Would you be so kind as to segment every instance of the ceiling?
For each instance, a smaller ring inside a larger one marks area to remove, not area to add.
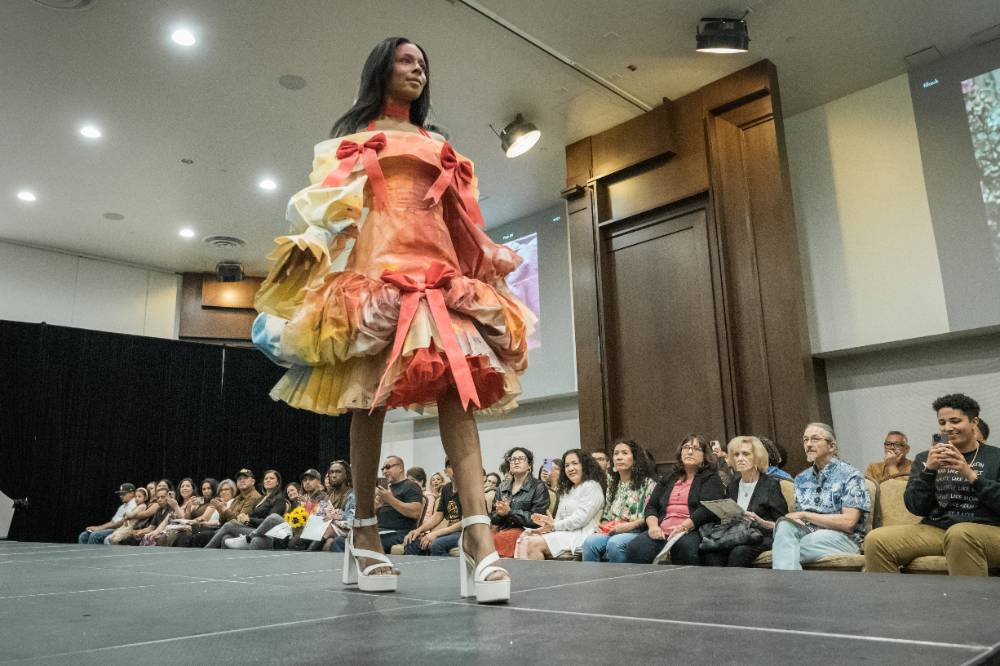
[[[433,96],[433,121],[447,128],[457,149],[476,161],[487,222],[492,227],[556,204],[563,181],[563,145],[641,114],[641,109],[607,90],[457,0],[334,2],[327,0],[94,0],[82,11],[56,11],[33,0],[3,0],[0,11],[0,239],[179,272],[212,270],[218,260],[242,260],[249,274],[264,274],[272,237],[284,231],[284,201],[305,184],[314,144],[325,138],[333,121],[353,100],[362,63],[371,47],[384,36],[401,34],[421,44],[429,54]],[[737,56],[711,56],[693,52],[693,31],[699,16],[742,13],[748,4],[689,0],[545,0],[477,0],[477,4],[650,105],[680,96],[764,57],[778,67],[785,113],[791,115],[905,72],[904,56],[933,45],[946,55],[971,45],[973,34],[1000,23],[1000,3],[995,0],[763,0],[750,3],[751,53]],[[506,159],[488,125],[503,126],[519,111],[544,131],[539,146],[517,159]],[[169,31],[183,23],[194,28],[199,43],[186,51],[169,42]],[[200,242],[214,233],[244,239],[247,246],[223,251]],[[105,137],[93,142],[77,134],[84,121],[99,124]],[[277,81],[284,74],[300,75],[308,83],[302,90],[285,90]],[[36,191],[39,200],[29,205],[14,197],[24,187]],[[267,193],[256,186],[264,175],[276,179],[278,188]],[[185,225],[197,233],[193,240],[178,237]],[[118,213],[123,220],[106,220],[104,213]]]

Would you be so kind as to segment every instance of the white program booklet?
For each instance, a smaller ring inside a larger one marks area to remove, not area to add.
[[[8,535],[14,512],[13,500],[7,496],[2,492],[0,492],[0,539],[6,539]]]
[[[311,515],[308,520],[300,536],[301,539],[305,540],[318,541],[322,540],[325,531],[332,521],[326,520],[318,515]]]
[[[292,530],[290,525],[286,522],[282,522],[269,530],[265,534],[266,537],[278,539],[284,539],[292,536]]]
[[[675,543],[687,533],[682,531],[677,533],[666,541],[664,546],[654,559],[652,564],[660,564],[663,559],[667,556],[670,550]]]
[[[726,499],[702,501],[701,504],[710,511],[721,519],[721,521],[726,522],[741,518],[745,512],[738,504],[738,503],[730,498],[724,498]]]

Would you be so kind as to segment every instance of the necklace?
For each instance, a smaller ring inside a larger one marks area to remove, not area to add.
[[[974,455],[971,461],[968,463],[971,469],[972,463],[973,465],[975,461],[978,456],[978,453],[981,447],[981,446],[977,441],[977,444]]]

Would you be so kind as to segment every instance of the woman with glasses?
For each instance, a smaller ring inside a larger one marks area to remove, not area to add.
[[[497,552],[503,557],[513,557],[516,544],[524,529],[540,527],[530,518],[534,514],[547,514],[549,507],[549,494],[545,484],[533,476],[533,453],[526,448],[516,447],[509,450],[503,458],[509,469],[510,478],[502,482],[497,488],[492,510],[490,516],[494,531],[493,538]]]
[[[701,505],[701,501],[723,499],[726,491],[717,472],[708,440],[702,435],[688,434],[677,448],[673,469],[658,482],[643,513],[647,531],[629,542],[626,551],[626,561],[632,563],[652,563],[668,540],[680,535],[670,549],[672,564],[700,565],[702,561],[700,551],[701,538],[698,528],[702,525],[719,520],[717,516]]]

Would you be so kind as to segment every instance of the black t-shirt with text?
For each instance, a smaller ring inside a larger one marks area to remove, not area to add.
[[[458,493],[454,491],[452,482],[442,487],[440,497],[437,504],[436,511],[442,513],[446,522],[451,525],[462,520],[462,509]]]

